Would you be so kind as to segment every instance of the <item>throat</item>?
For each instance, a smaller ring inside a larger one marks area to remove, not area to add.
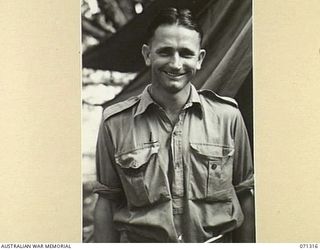
[[[187,87],[176,93],[170,93],[162,91],[155,86],[151,85],[149,89],[149,93],[154,100],[163,107],[163,108],[170,117],[174,117],[179,115],[180,112],[186,103],[189,98],[190,93],[191,91],[191,87],[190,85]]]
[[[180,110],[176,112],[165,111],[167,116],[170,121],[172,125],[174,125],[178,122],[180,111]]]
[[[181,111],[187,102],[189,98],[191,91],[191,85],[188,84],[186,87],[177,93],[170,93],[161,91],[161,89],[158,89],[157,86],[151,85],[149,89],[148,88],[149,93],[154,100],[156,102],[162,107],[167,117],[170,121],[172,125],[176,124],[179,118]]]

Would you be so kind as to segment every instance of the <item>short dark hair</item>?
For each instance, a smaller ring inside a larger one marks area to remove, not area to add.
[[[188,29],[196,31],[199,35],[200,40],[200,44],[202,41],[203,33],[200,26],[199,25],[195,20],[190,10],[188,9],[177,9],[172,7],[170,8],[162,9],[159,13],[152,21],[147,30],[147,43],[151,40],[154,35],[155,30],[160,26],[163,25],[171,25],[173,24],[180,25]]]

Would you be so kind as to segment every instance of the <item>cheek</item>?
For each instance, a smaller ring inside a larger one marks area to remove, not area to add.
[[[197,68],[197,61],[195,60],[191,60],[193,61],[190,61],[186,63],[185,64],[185,69],[186,69],[191,72],[195,72]]]
[[[155,69],[161,69],[161,68],[166,66],[168,63],[166,59],[156,59],[158,60],[153,60],[152,63],[152,67]]]
[[[152,64],[157,64],[155,65],[162,64],[168,63],[169,59],[165,57],[161,57],[157,55],[151,55],[150,58],[152,62]]]

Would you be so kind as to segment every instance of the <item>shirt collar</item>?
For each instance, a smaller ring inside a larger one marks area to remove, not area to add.
[[[148,90],[151,85],[150,83],[149,85],[147,85],[140,96],[140,101],[138,105],[137,109],[134,115],[134,117],[135,117],[145,112],[148,107],[152,104],[158,106],[160,105],[154,101],[150,94]],[[194,105],[200,107],[201,115],[203,112],[203,108],[200,99],[200,97],[197,91],[193,85],[191,83],[191,89],[189,98],[183,109],[186,109]]]
[[[191,89],[189,98],[187,102],[184,107],[184,109],[185,109],[192,106],[194,104],[200,105],[202,108],[202,104],[201,104],[199,95],[197,91],[193,85],[191,83]]]
[[[157,104],[156,104],[149,93],[148,89],[151,85],[152,84],[148,84],[145,88],[140,96],[140,101],[138,105],[137,109],[134,115],[134,117],[135,117],[145,112],[148,107],[152,104],[154,104],[159,105]]]

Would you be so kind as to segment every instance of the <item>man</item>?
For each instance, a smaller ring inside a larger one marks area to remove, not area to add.
[[[146,64],[151,70],[151,84],[146,87],[142,94],[107,108],[104,112],[97,143],[97,172],[99,184],[95,189],[99,196],[95,211],[95,241],[100,242],[204,242],[208,241],[231,242],[231,232],[243,223],[243,215],[237,195],[237,191],[250,190],[253,186],[253,173],[250,148],[245,127],[236,102],[232,98],[221,97],[210,91],[196,91],[191,82],[196,72],[200,68],[206,52],[201,47],[202,32],[192,18],[190,11],[171,8],[161,12],[150,25],[148,42],[142,46],[142,53]]]

